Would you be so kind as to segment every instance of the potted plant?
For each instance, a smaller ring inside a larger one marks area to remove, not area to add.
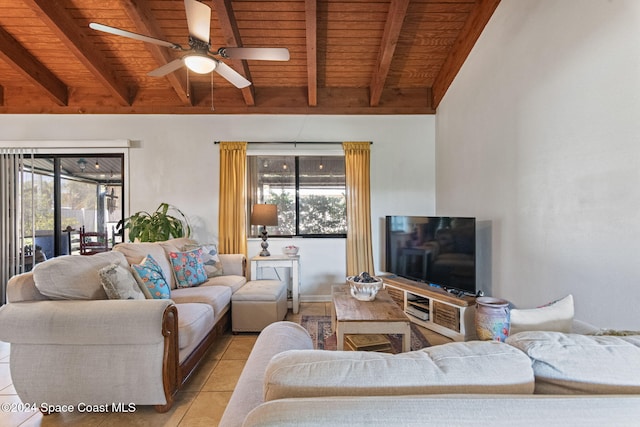
[[[124,235],[124,229],[129,229],[129,239],[132,243],[137,240],[141,242],[154,242],[168,240],[172,238],[186,237],[190,237],[191,232],[191,228],[185,215],[177,208],[166,203],[161,203],[154,213],[150,213],[143,211],[137,212],[129,217],[120,221],[117,226],[118,232]],[[180,218],[167,214],[170,208],[174,210],[179,214]]]

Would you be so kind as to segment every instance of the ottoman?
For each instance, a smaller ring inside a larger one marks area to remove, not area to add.
[[[231,307],[232,321],[232,332],[260,332],[264,328],[270,324],[284,319],[287,313],[287,291],[285,283],[277,280],[253,280],[248,282],[232,295]]]

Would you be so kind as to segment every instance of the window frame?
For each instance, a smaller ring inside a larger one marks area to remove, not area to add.
[[[339,157],[344,159],[344,151],[334,149],[312,150],[247,150],[247,185],[249,186],[252,181],[249,177],[250,169],[249,165],[250,157],[262,156],[283,157],[289,157],[294,159],[294,172],[295,176],[294,189],[295,223],[295,234],[277,234],[270,235],[270,238],[346,238],[348,233],[338,233],[326,234],[314,233],[300,234],[300,182],[299,157]],[[260,238],[258,226],[253,226],[247,220],[247,235],[251,238]],[[252,204],[259,202],[253,201],[251,197],[247,197],[247,212],[251,213]],[[344,190],[346,193],[346,175]],[[346,208],[345,210],[345,221],[346,219]],[[252,232],[255,228],[256,232]]]

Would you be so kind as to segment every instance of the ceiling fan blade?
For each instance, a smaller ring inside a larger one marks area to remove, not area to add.
[[[190,36],[205,42],[209,43],[211,19],[211,8],[203,3],[196,0],[184,0],[188,27]]]
[[[286,48],[258,48],[236,47],[229,47],[225,48],[219,48],[218,53],[224,58],[234,59],[255,60],[289,61],[290,57],[289,50]]]
[[[92,29],[108,33],[133,39],[175,49],[184,50],[180,45],[155,38],[131,32],[117,28],[108,26],[101,24],[92,22],[88,25]]]
[[[236,71],[221,61],[217,61],[218,63],[214,71],[216,72],[231,83],[238,88],[244,88],[252,84],[249,81]]]
[[[166,75],[182,67],[184,63],[182,59],[176,59],[148,73],[147,75],[153,77],[161,77]]]

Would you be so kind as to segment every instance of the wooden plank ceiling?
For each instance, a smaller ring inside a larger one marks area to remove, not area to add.
[[[253,83],[248,88],[238,89],[215,73],[200,75],[181,69],[164,77],[148,77],[147,73],[182,55],[178,51],[89,29],[89,22],[96,22],[188,46],[188,32],[183,0],[0,0],[0,113],[17,114],[79,113],[208,114],[432,114],[497,6],[500,0],[296,0],[274,1],[248,0],[207,0],[203,2],[212,8],[211,47],[287,47],[291,57],[288,62],[262,61],[224,61]]]

